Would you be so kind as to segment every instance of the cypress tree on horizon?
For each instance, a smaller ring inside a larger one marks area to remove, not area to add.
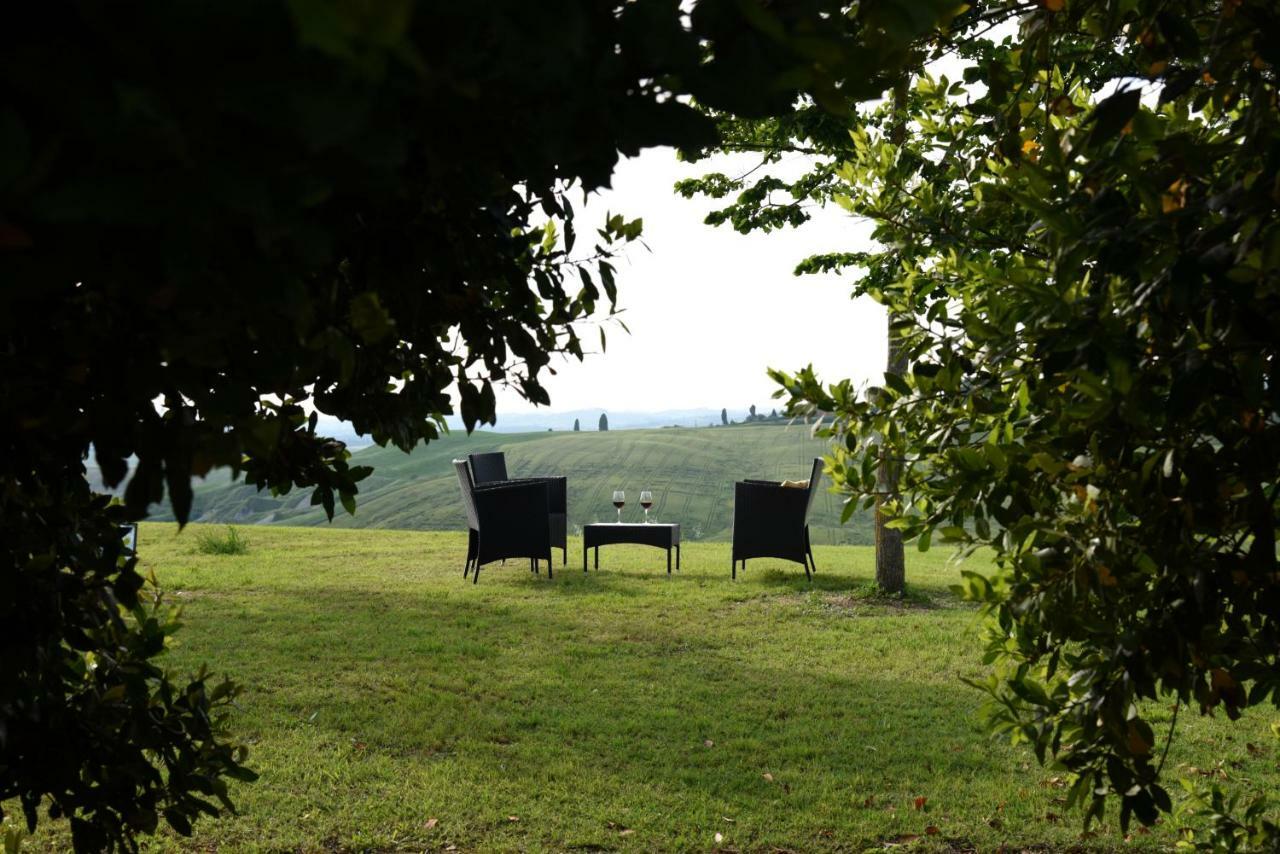
[[[575,418],[573,426],[573,432],[580,432],[580,426],[579,419]]]
[[[600,417],[598,427],[599,431],[604,432],[609,430],[608,424],[607,415],[603,412]]]

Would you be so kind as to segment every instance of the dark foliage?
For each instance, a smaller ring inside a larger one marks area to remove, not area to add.
[[[78,849],[130,848],[162,818],[184,835],[196,817],[230,807],[225,781],[252,777],[223,730],[221,712],[237,689],[199,676],[181,689],[152,662],[175,625],[119,546],[118,525],[168,497],[179,521],[190,513],[191,479],[221,466],[275,494],[301,487],[332,517],[338,503],[351,512],[367,468],[350,466],[344,445],[319,434],[303,402],[405,450],[437,436],[455,389],[466,428],[494,420],[495,383],[509,382],[531,402],[548,403],[541,379],[553,353],[583,354],[573,323],[615,303],[614,251],[640,234],[640,224],[613,215],[585,247],[575,231],[570,192],[605,186],[618,157],[656,144],[694,146],[714,142],[716,126],[679,95],[750,116],[784,112],[805,89],[823,99],[847,78],[864,82],[901,59],[900,42],[931,26],[947,4],[881,3],[893,26],[829,15],[839,4],[814,0],[772,7],[732,2],[701,2],[687,22],[674,2],[433,3],[229,0],[221,3],[27,4],[0,30],[0,576],[0,801],[18,797],[32,826],[43,800],[51,817],[68,816]],[[126,484],[123,507],[111,507],[85,485],[85,461],[91,452],[107,485]]]

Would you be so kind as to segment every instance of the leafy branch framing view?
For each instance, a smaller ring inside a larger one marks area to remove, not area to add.
[[[788,151],[816,158],[803,178],[711,175],[679,189],[731,200],[711,218],[745,232],[804,224],[811,204],[836,203],[873,224],[875,249],[811,257],[799,272],[844,269],[889,312],[891,349],[884,384],[864,392],[805,370],[775,373],[791,415],[827,414],[831,474],[852,501],[878,505],[882,536],[994,549],[1000,572],[962,585],[990,614],[991,722],[1072,774],[1071,799],[1092,819],[1118,797],[1121,821],[1151,822],[1171,807],[1148,703],[1173,701],[1204,714],[1280,702],[1280,580],[1274,547],[1279,465],[1280,133],[1277,102],[1280,14],[1268,0],[1047,0],[1036,2],[698,2],[687,16],[674,2],[565,2],[556,6],[294,2],[29,8],[0,38],[0,396],[0,647],[0,801],[18,798],[26,823],[68,817],[77,850],[131,849],[163,819],[177,832],[231,807],[226,780],[253,778],[224,714],[239,688],[201,672],[180,688],[153,662],[178,624],[120,545],[120,527],[166,499],[181,523],[191,510],[191,478],[222,467],[277,495],[301,487],[328,514],[354,511],[366,469],[322,434],[304,402],[402,450],[437,438],[455,386],[467,430],[495,419],[495,384],[509,383],[533,403],[549,402],[541,378],[555,352],[584,356],[573,324],[616,305],[615,252],[640,236],[641,223],[612,216],[580,258],[569,192],[605,187],[618,158],[654,146],[761,153],[767,168]],[[1274,846],[1277,829],[1258,804],[1233,817],[1223,806],[1207,845],[1230,850]],[[110,487],[127,483],[121,505],[91,491],[83,475],[91,453]],[[957,80],[933,69],[944,59],[964,69]],[[888,587],[901,584],[901,563],[881,573]]]
[[[848,382],[822,383],[812,369],[772,372],[793,415],[831,414],[819,431],[833,441],[830,471],[853,505],[885,502],[889,524],[927,550],[935,534],[964,550],[993,549],[1000,571],[990,578],[967,572],[962,591],[990,614],[990,723],[1073,774],[1069,800],[1093,819],[1118,795],[1121,824],[1153,822],[1173,807],[1160,775],[1171,731],[1159,739],[1146,719],[1155,701],[1235,717],[1248,705],[1280,704],[1280,589],[1275,532],[1280,444],[1276,342],[1280,319],[1277,152],[1276,9],[1252,3],[1043,2],[1035,4],[973,4],[949,28],[913,45],[914,62],[878,104],[850,105],[845,119],[814,106],[759,122],[721,115],[722,151],[759,153],[763,168],[738,178],[717,174],[680,183],[679,192],[729,200],[707,220],[748,232],[804,225],[813,205],[836,204],[872,225],[876,250],[815,255],[798,264],[797,274],[851,270],[856,294],[869,294],[888,309],[891,356],[882,385],[862,392]],[[1265,849],[1278,838],[1258,800],[1247,819],[1225,818],[1205,845]],[[811,169],[797,179],[779,179],[772,171],[789,151],[810,156]]]

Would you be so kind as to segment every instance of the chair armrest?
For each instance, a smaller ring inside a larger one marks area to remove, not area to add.
[[[550,550],[548,486],[543,482],[514,483],[505,481],[489,484],[477,485],[474,494],[481,536],[486,537],[499,532],[503,539],[532,544]]]
[[[545,483],[548,487],[549,513],[567,513],[567,478],[563,476],[537,476],[526,478],[513,478],[501,483]]]
[[[782,482],[778,481],[753,479],[752,479],[746,479],[740,482],[745,483],[759,485],[765,485],[780,486]]]

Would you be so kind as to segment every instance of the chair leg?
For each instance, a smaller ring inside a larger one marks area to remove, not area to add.
[[[732,563],[732,579],[736,581],[737,568],[738,562],[735,558]]]
[[[478,583],[478,578],[479,570],[480,566],[477,560],[472,576],[473,584]]]
[[[803,563],[806,576],[806,580],[810,580],[811,582],[812,577],[810,571],[810,567],[807,560]]]

